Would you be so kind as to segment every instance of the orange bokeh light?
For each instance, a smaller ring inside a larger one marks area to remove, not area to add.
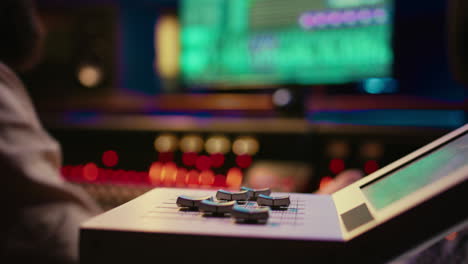
[[[175,182],[177,186],[184,186],[186,183],[186,178],[188,173],[186,169],[184,168],[179,168],[177,171],[176,178]]]
[[[187,175],[186,180],[187,185],[199,185],[199,172],[195,170],[190,170]]]
[[[200,175],[200,184],[203,185],[209,185],[209,186],[214,184],[215,178],[214,172],[211,170],[204,170],[206,171],[202,171]]]
[[[333,181],[333,178],[329,176],[325,176],[327,177],[324,177],[320,180],[319,189],[322,190],[330,183]]]
[[[163,165],[161,173],[161,183],[162,181],[164,185],[171,185],[175,183],[177,172],[177,167],[175,163],[171,162],[170,162]]]
[[[149,179],[152,184],[156,185],[161,183],[161,176],[163,168],[163,164],[159,162],[155,162],[151,164],[149,171]]]
[[[235,168],[232,168],[228,171],[226,179],[226,185],[229,187],[234,188],[238,188],[241,186],[243,178],[243,174],[241,170],[239,168],[233,167]]]

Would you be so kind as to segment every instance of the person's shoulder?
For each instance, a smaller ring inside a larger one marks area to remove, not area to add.
[[[34,107],[26,89],[21,81],[14,71],[0,61],[0,118],[4,121],[8,120],[12,121],[15,119],[17,123],[22,120],[35,125],[37,123],[35,115]]]
[[[11,88],[21,86],[23,86],[22,83],[15,73],[14,73],[12,69],[10,68],[5,64],[0,61],[0,84],[2,84],[7,87]]]

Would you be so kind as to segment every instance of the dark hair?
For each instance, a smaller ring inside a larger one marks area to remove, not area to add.
[[[41,29],[32,0],[0,0],[0,34],[1,38],[0,45],[0,60],[16,70],[23,70],[31,66],[39,56],[39,51],[42,40],[42,34]]]

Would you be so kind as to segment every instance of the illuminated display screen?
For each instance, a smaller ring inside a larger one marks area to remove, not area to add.
[[[465,166],[468,166],[468,134],[464,135],[402,168],[373,183],[362,188],[364,194],[374,207],[378,210],[382,209],[396,201],[414,192],[419,189],[436,181]]]
[[[393,54],[391,42],[393,27],[393,0],[235,0],[183,0],[181,5],[182,41],[182,56],[180,62],[184,81],[193,84],[245,85],[260,84],[334,84],[347,83],[373,77],[388,77],[392,74]]]

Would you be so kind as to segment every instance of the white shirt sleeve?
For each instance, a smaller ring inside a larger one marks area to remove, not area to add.
[[[93,200],[81,189],[65,181],[60,175],[61,157],[60,145],[47,133],[40,123],[26,90],[13,72],[0,62],[0,177],[3,189],[0,193],[0,200],[7,209],[7,215],[0,220],[0,224],[6,227],[6,235],[2,237],[3,252],[10,257],[14,256],[38,260],[42,257],[52,257],[65,262],[73,262],[78,260],[78,239],[79,223],[101,211]]]

